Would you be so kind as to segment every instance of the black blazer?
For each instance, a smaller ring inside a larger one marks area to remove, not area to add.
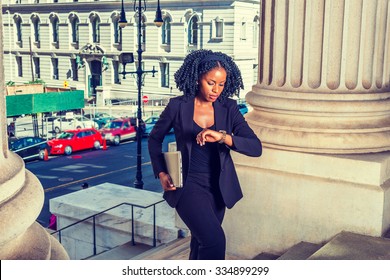
[[[219,145],[219,153],[221,166],[220,170],[219,183],[220,190],[226,206],[231,209],[236,202],[242,198],[242,192],[230,153],[230,149],[248,156],[257,157],[261,155],[262,151],[262,146],[260,141],[249,126],[242,115],[239,111],[236,101],[228,98],[223,101],[219,101],[213,102],[215,123],[216,130],[224,130],[233,137],[234,147],[229,147],[223,144]],[[162,152],[162,144],[165,136],[173,126],[176,139],[177,150],[181,151],[182,155],[182,162],[184,187],[173,191],[165,191],[164,198],[171,207],[175,207],[180,198],[181,194],[186,190],[185,183],[189,168],[192,143],[191,138],[193,128],[194,102],[194,98],[188,98],[184,96],[171,98],[167,106],[161,114],[158,121],[149,135],[148,146],[154,173],[157,179],[159,173],[163,171],[167,172],[164,159]]]

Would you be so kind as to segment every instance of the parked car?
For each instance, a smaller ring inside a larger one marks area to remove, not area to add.
[[[20,138],[9,138],[8,143],[9,141],[9,149],[19,155],[22,159],[26,161],[35,159],[44,160],[45,156],[45,153],[47,153],[47,157],[50,153],[51,149],[46,139],[38,137],[22,137]]]
[[[55,133],[59,133],[62,131],[69,129],[91,128],[97,128],[99,127],[98,123],[94,121],[83,116],[76,115],[74,116],[67,116],[58,118],[53,121],[53,125]]]
[[[51,153],[59,155],[63,154],[71,156],[72,152],[89,149],[100,149],[103,144],[103,139],[99,131],[94,128],[83,128],[79,129],[67,130],[63,132],[56,138],[49,141],[48,143],[51,147]]]
[[[110,143],[114,144],[115,145],[119,145],[122,141],[136,138],[136,134],[137,132],[134,120],[134,118],[119,118],[109,122],[101,129],[100,130],[100,134],[101,132],[103,138]]]
[[[244,103],[240,103],[238,104],[239,110],[243,116],[244,115],[247,113],[248,113],[248,108],[246,104]]]
[[[143,136],[148,137],[154,126],[157,122],[159,118],[159,116],[151,116],[146,119],[145,118],[144,124],[145,122],[145,127],[144,131]],[[173,127],[169,132],[169,133],[173,133]]]
[[[115,119],[117,119],[116,118],[107,113],[104,112],[100,113],[98,112],[94,114],[86,114],[83,116],[94,121],[98,124],[98,128],[102,128],[106,123]]]

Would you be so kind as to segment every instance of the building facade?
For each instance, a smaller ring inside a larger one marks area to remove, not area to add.
[[[5,76],[5,81],[19,84],[41,79],[49,87],[66,87],[85,91],[85,100],[101,105],[117,101],[136,99],[138,90],[135,75],[128,75],[124,78],[120,73],[124,70],[119,58],[122,52],[132,52],[137,62],[137,31],[138,17],[133,8],[134,1],[125,1],[124,6],[128,23],[126,27],[121,30],[119,23],[121,12],[121,1],[95,0],[4,0],[3,5],[3,33]],[[160,1],[164,24],[158,29],[154,23],[157,1],[146,1],[146,8],[142,16],[143,70],[152,70],[154,66],[158,72],[154,77],[150,74],[146,74],[143,82],[142,93],[151,99],[180,94],[176,88],[173,77],[187,53],[199,49],[210,49],[224,52],[232,56],[240,68],[244,79],[245,90],[241,92],[241,98],[257,82],[259,18],[260,0],[226,1],[212,1],[204,0],[192,1],[164,0]],[[126,66],[126,71],[136,71],[136,62]]]

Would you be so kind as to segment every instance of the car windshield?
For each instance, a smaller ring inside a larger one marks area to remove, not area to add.
[[[71,139],[74,135],[74,133],[66,132],[64,132],[60,134],[57,138],[60,139]]]
[[[156,118],[152,117],[153,118],[149,118],[145,120],[145,124],[152,124],[156,122]]]
[[[110,117],[110,115],[106,113],[96,113],[96,117],[101,118],[106,118]]]
[[[122,126],[122,122],[118,121],[113,121],[115,122],[110,122],[105,125],[104,128],[108,128],[112,129],[119,128]]]

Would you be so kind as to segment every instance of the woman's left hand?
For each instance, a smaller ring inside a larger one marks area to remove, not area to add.
[[[223,135],[221,132],[216,131],[208,129],[204,129],[197,135],[196,140],[198,145],[199,144],[201,146],[205,145],[206,142],[218,142],[222,139]]]

